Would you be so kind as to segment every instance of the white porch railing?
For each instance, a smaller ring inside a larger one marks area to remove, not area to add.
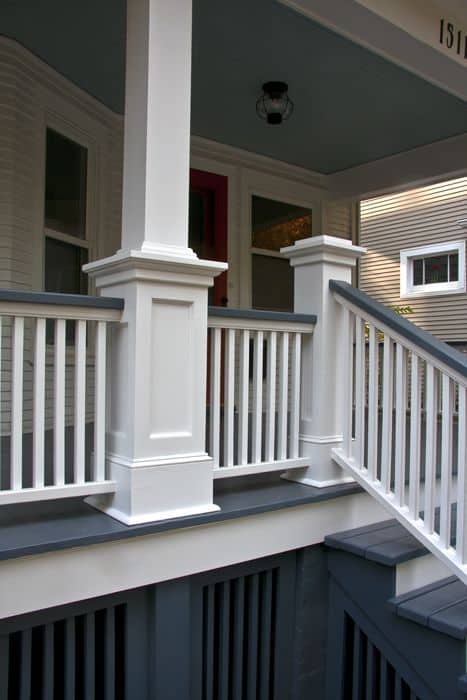
[[[104,493],[114,491],[114,484],[105,477],[105,440],[107,323],[121,318],[121,300],[88,297],[0,290],[0,367],[1,397],[0,504]],[[94,420],[93,445],[89,445],[86,423],[89,416]]]
[[[342,349],[343,377],[343,445],[333,451],[335,460],[384,505],[429,549],[446,563],[467,584],[467,442],[467,358],[463,355],[412,324],[358,290],[340,282],[331,282],[331,289],[342,308],[342,318],[344,342]]]
[[[208,407],[207,416],[209,453],[214,461],[214,477],[220,478],[308,466],[309,459],[299,456],[299,434],[302,344],[311,342],[315,317],[297,314],[210,308],[208,322],[210,337],[208,363]]]

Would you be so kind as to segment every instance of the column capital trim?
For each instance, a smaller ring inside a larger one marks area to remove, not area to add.
[[[119,282],[137,279],[147,281],[159,277],[161,273],[165,276],[174,275],[174,281],[183,276],[192,281],[198,279],[197,284],[205,284],[209,286],[213,279],[228,269],[228,263],[200,259],[195,255],[186,257],[166,253],[162,254],[151,253],[138,250],[120,250],[115,255],[86,264],[83,269],[91,278],[96,280],[97,287],[106,286],[105,280],[115,283],[118,277]]]
[[[306,265],[324,263],[329,263],[348,266],[354,266],[359,258],[366,253],[366,249],[360,246],[356,246],[349,240],[327,235],[323,235],[300,240],[292,246],[286,247],[281,249],[281,254],[290,260],[290,264],[294,267],[302,265]]]

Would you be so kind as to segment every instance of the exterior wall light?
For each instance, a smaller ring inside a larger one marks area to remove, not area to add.
[[[294,107],[292,100],[288,96],[288,87],[287,83],[279,81],[270,81],[263,84],[263,93],[258,99],[256,105],[256,110],[259,117],[265,120],[271,125],[279,125],[290,117],[293,111]]]

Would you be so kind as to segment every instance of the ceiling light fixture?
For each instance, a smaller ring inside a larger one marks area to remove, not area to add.
[[[259,117],[265,120],[271,125],[279,125],[290,117],[294,108],[294,104],[287,94],[288,90],[287,83],[279,81],[270,81],[263,84],[263,93],[258,99],[256,105],[256,110]]]

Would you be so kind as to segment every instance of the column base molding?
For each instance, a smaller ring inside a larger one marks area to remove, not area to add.
[[[197,456],[187,457],[176,457],[172,460],[155,460],[151,465],[150,460],[137,460],[133,462],[120,457],[108,457],[107,462],[108,473],[116,484],[116,493],[89,497],[85,502],[127,525],[133,525],[189,516],[218,511],[219,507],[213,503],[213,461],[208,457]]]
[[[291,470],[281,474],[282,478],[305,485],[320,488],[325,488],[354,482],[353,478],[347,475],[332,457],[332,449],[341,446],[343,440],[342,435],[300,435],[300,456],[309,458],[310,466],[303,469]]]
[[[295,470],[286,472],[281,474],[281,478],[308,486],[320,488],[324,488],[356,482],[352,477],[345,477],[345,476],[327,479],[313,478],[306,476],[307,473],[316,474],[316,470],[312,468],[308,468],[305,470]],[[342,471],[339,467],[338,471]]]

